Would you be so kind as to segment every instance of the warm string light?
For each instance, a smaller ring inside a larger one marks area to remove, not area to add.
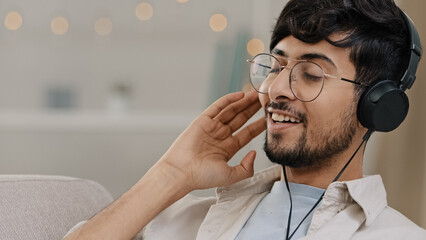
[[[63,35],[68,32],[69,24],[66,18],[62,17],[55,17],[51,22],[50,27],[51,25],[51,30],[54,34],[59,35]]]
[[[210,19],[209,24],[211,29],[216,32],[220,32],[224,30],[227,26],[227,19],[224,15],[220,14],[214,14],[214,15],[210,17]]]
[[[262,52],[264,52],[264,44],[262,40],[256,38],[252,38],[247,44],[247,52],[252,56],[254,56]]]
[[[63,35],[67,33],[69,29],[69,23],[67,19],[63,17],[56,17],[50,22],[50,27],[52,32],[57,35]],[[135,10],[135,14],[138,19],[142,21],[146,21],[151,19],[153,15],[153,8],[151,4],[144,2],[138,4]],[[218,13],[211,16],[209,20],[209,25],[212,30],[216,32],[220,32],[226,29],[227,25],[227,18],[222,14]],[[10,12],[5,18],[4,23],[7,29],[11,30],[15,30],[19,29],[22,25],[22,17],[19,13],[15,12]],[[98,35],[103,36],[109,35],[112,31],[112,22],[107,18],[99,18],[95,23],[95,31]],[[188,0],[175,0],[180,3],[184,3],[188,2]],[[250,41],[247,48],[251,56],[253,51],[249,49]],[[260,48],[258,43],[252,43],[257,46],[256,49]]]
[[[153,14],[153,7],[148,3],[147,3],[143,2],[145,3],[140,3],[136,8],[135,13],[137,18],[143,21],[146,21],[152,18]]]
[[[18,30],[22,25],[22,17],[19,13],[15,12],[11,12],[6,15],[4,23],[7,29],[12,30]]]
[[[98,35],[102,36],[106,36],[110,34],[112,31],[112,21],[107,18],[101,18],[97,20],[95,24],[95,31]]]

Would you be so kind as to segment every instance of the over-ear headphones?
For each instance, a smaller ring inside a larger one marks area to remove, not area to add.
[[[388,132],[397,128],[403,121],[408,113],[409,105],[409,101],[405,92],[406,88],[410,89],[416,78],[416,72],[422,53],[420,38],[415,26],[411,19],[401,10],[400,10],[402,18],[403,18],[408,28],[410,35],[410,51],[411,51],[409,63],[407,68],[398,84],[396,81],[390,80],[382,80],[368,87],[361,96],[358,104],[357,113],[360,123],[365,127],[373,131]]]

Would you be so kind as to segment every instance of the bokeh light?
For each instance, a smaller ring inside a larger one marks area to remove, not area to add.
[[[63,35],[68,32],[69,24],[66,18],[62,17],[55,17],[51,22],[51,30],[54,34],[59,35]]]
[[[264,51],[264,45],[263,41],[259,39],[253,38],[247,44],[247,51],[251,56],[255,56],[255,55],[260,53]]]
[[[95,24],[95,30],[97,34],[101,36],[105,36],[109,35],[112,31],[112,21],[107,18],[101,18],[97,20]]]
[[[209,23],[210,27],[213,31],[220,32],[224,30],[227,26],[227,19],[224,15],[220,14],[213,14],[215,15],[211,16]]]
[[[19,13],[15,12],[11,12],[9,13],[8,13],[5,19],[5,21],[4,23],[7,29],[11,30],[15,30],[19,29],[22,25],[22,17]]]
[[[136,8],[135,13],[138,19],[143,20],[141,21],[146,21],[152,18],[153,14],[153,7],[148,3],[140,3]]]

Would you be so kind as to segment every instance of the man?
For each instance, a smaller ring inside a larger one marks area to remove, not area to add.
[[[387,205],[384,187],[379,176],[363,177],[362,170],[363,155],[358,152],[373,130],[390,131],[401,122],[382,127],[361,119],[360,105],[366,90],[375,83],[385,79],[394,79],[395,83],[383,82],[386,86],[393,84],[399,88],[401,78],[407,68],[410,56],[408,27],[399,10],[391,0],[291,0],[280,15],[272,35],[271,54],[260,54],[251,60],[251,80],[257,92],[229,94],[216,101],[199,116],[179,137],[165,154],[130,190],[108,207],[83,225],[79,224],[66,239],[130,239],[136,235],[140,239],[353,239],[426,239],[426,232]],[[265,150],[269,159],[279,165],[253,175],[254,152],[249,152],[238,166],[230,167],[227,163],[232,156],[266,128]],[[216,198],[197,198],[187,194],[193,190],[219,186]],[[242,127],[261,107],[265,112],[265,118]],[[400,109],[398,103],[385,108]]]

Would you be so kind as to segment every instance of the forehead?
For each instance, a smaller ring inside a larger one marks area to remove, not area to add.
[[[288,36],[280,41],[275,47],[273,51],[279,50],[283,53],[285,57],[293,59],[303,59],[303,56],[318,56],[318,58],[309,60],[316,60],[320,61],[322,66],[336,70],[342,74],[347,73],[347,74],[354,73],[355,69],[349,57],[350,53],[350,48],[342,48],[336,47],[324,40],[314,44],[308,43],[303,42],[297,39],[292,36]],[[334,41],[344,37],[341,35],[336,35],[329,38]],[[324,57],[329,59],[330,61],[324,59]]]

